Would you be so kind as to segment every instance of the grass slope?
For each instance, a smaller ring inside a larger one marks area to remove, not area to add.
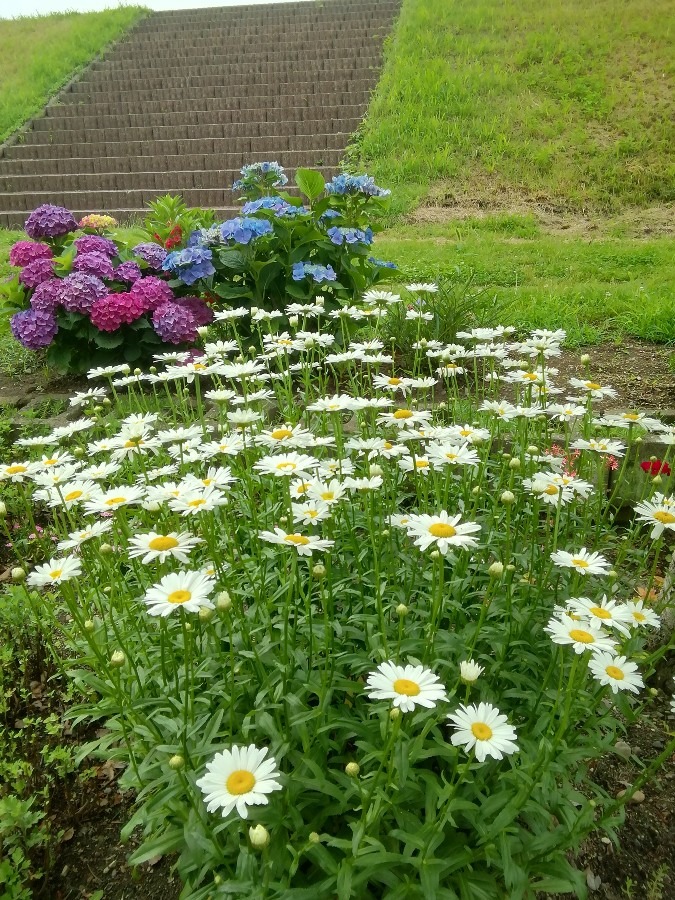
[[[356,165],[396,188],[400,209],[425,194],[434,181],[446,182],[436,190],[439,200],[452,204],[466,196],[506,209],[522,198],[554,208],[604,212],[675,201],[675,116],[675,53],[675,7],[670,0],[564,0],[549,3],[532,0],[403,0],[401,18],[388,46],[383,76],[352,155]]]
[[[47,101],[69,80],[77,69],[86,64],[107,45],[119,37],[146,12],[139,6],[117,8],[94,13],[69,13],[9,20],[0,19],[0,142],[4,139],[44,106]]]

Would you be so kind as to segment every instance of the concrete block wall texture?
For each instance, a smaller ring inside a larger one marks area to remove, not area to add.
[[[0,226],[21,227],[32,208],[46,202],[70,207],[77,217],[90,212],[108,212],[123,222],[144,216],[146,204],[163,193],[181,193],[188,205],[212,207],[225,216],[236,211],[231,186],[245,163],[268,160],[281,162],[291,178],[297,167],[317,167],[327,179],[336,172],[351,135],[358,127],[380,73],[383,43],[399,11],[401,0],[317,0],[309,2],[181,10],[151,14],[91,65],[18,134],[0,148]]]

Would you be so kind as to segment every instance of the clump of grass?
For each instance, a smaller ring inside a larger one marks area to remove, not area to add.
[[[7,137],[38,111],[72,76],[77,69],[86,64],[110,43],[118,38],[147,11],[141,6],[127,6],[93,13],[67,13],[33,17],[23,17],[11,20],[0,19],[0,142]]]
[[[671,152],[675,131],[673,115],[675,65],[667,21],[673,22],[670,0],[635,0],[618,6],[614,0],[565,0],[549,4],[533,0],[507,0],[497,6],[490,0],[461,4],[438,0],[404,0],[398,26],[388,45],[384,74],[352,154],[355,165],[370,172],[380,181],[396,185],[397,210],[405,209],[437,179],[446,182],[444,201],[451,203],[459,196],[484,196],[505,207],[513,196],[579,211],[608,211],[675,200],[675,166]]]

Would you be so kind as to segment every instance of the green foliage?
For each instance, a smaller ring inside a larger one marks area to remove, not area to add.
[[[117,39],[147,12],[142,6],[126,6],[93,13],[59,13],[46,16],[0,19],[0,142],[41,109],[50,97],[57,93],[79,68],[88,63],[109,44]]]
[[[431,183],[441,179],[448,199],[483,197],[507,206],[511,197],[580,210],[611,210],[673,201],[675,172],[671,150],[675,138],[672,37],[674,22],[670,0],[632,0],[619,8],[613,0],[564,0],[558,3],[541,3],[536,0],[510,0],[498,6],[491,0],[479,0],[466,4],[444,0],[404,0],[399,22],[387,46],[385,68],[370,109],[351,154],[354,164],[387,184],[397,185],[396,211],[408,208],[425,195]]]

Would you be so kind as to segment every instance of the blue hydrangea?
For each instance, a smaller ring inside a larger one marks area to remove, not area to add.
[[[253,215],[261,209],[273,212],[277,214],[282,214],[292,205],[280,197],[272,196],[266,196],[259,199],[247,202],[242,208],[243,215]]]
[[[187,243],[187,248],[196,247],[210,247],[222,245],[222,239],[219,225],[214,225],[209,228],[204,228],[198,229],[192,232],[189,237]]]
[[[331,220],[335,218],[339,218],[342,214],[338,211],[330,208],[324,211],[320,216],[320,220]]]
[[[364,230],[353,228],[348,228],[335,226],[327,230],[327,234],[333,244],[340,246],[345,244],[352,245],[359,243],[369,245],[373,243],[373,233],[371,228],[369,227]]]
[[[162,265],[162,270],[170,272],[187,285],[191,285],[199,279],[208,277],[216,272],[212,262],[212,253],[210,249],[200,246],[192,246],[168,254]]]
[[[223,223],[219,226],[220,234],[224,241],[232,240],[240,244],[246,245],[257,238],[273,232],[272,224],[266,219],[260,219],[249,217],[237,217]]]
[[[398,269],[398,266],[394,262],[388,261],[383,261],[371,256],[372,257],[368,257],[368,261],[372,264],[378,267],[383,268],[394,269]]]
[[[336,281],[337,276],[333,268],[329,265],[323,266],[306,262],[298,262],[293,265],[292,270],[292,277],[294,281],[300,281],[306,278],[310,278],[317,283],[322,283]]]
[[[367,175],[361,175],[357,176],[341,174],[334,177],[326,186],[326,193],[342,196],[347,195],[352,195],[360,193],[370,197],[382,197],[390,195],[390,190],[381,188],[376,185],[373,178]]]
[[[253,182],[262,181],[266,184],[272,183],[272,187],[279,187],[287,184],[288,179],[284,172],[283,167],[276,162],[262,162],[247,165],[241,168],[240,173],[243,176],[233,184],[232,190],[237,191],[247,188]]]

